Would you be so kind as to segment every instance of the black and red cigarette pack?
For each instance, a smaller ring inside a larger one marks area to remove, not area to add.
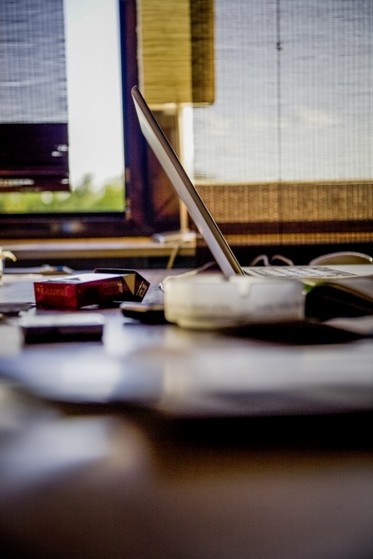
[[[34,290],[36,306],[41,307],[65,309],[77,309],[88,306],[96,305],[100,306],[111,305],[116,302],[127,301],[141,301],[145,295],[150,285],[148,281],[135,271],[129,271],[122,274],[100,273],[95,272],[50,279],[38,281],[34,282]]]

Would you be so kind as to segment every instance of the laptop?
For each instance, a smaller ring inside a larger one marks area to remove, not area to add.
[[[137,86],[134,86],[131,91],[141,129],[148,143],[170,180],[178,196],[186,206],[192,219],[211,252],[222,272],[227,279],[235,275],[241,275],[275,277],[288,277],[294,279],[309,280],[321,280],[340,279],[373,274],[373,264],[334,265],[326,266],[262,266],[242,267],[214,219],[185,170],[147,103]]]

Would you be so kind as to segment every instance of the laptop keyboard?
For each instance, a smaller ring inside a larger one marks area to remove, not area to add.
[[[341,278],[354,276],[355,274],[346,271],[333,269],[323,266],[264,266],[262,267],[255,267],[248,270],[249,274],[271,277],[280,277],[303,278]]]

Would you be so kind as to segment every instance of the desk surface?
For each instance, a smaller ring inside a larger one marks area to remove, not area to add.
[[[100,558],[104,557],[257,558],[339,558],[363,559],[373,556],[373,458],[370,428],[373,397],[373,344],[371,340],[325,343],[297,336],[292,342],[210,332],[186,331],[170,325],[144,325],[122,318],[118,309],[107,309],[104,341],[23,346],[16,324],[0,324],[0,543],[7,556]],[[0,289],[0,300],[33,300],[31,280],[7,281]],[[160,276],[154,272],[144,273],[156,285]]]

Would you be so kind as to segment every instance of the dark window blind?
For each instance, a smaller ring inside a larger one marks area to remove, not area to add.
[[[66,82],[64,22],[63,0],[16,0],[1,0],[0,5],[0,191],[37,190],[69,190],[68,171],[67,87]]]

